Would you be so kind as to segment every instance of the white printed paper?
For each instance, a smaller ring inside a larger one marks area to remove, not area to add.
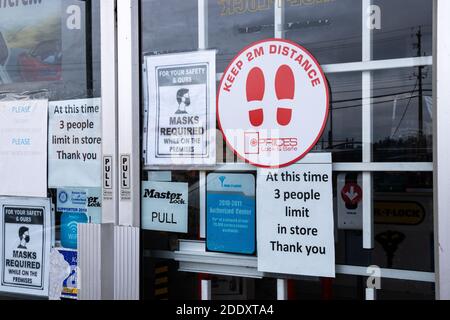
[[[0,101],[0,196],[47,197],[47,138],[48,100],[27,100],[25,101]]]
[[[101,176],[102,172],[101,145],[102,141],[101,136],[101,98],[86,99],[51,102],[49,106],[49,148],[48,152],[49,156],[49,186],[53,188],[66,187],[101,187],[102,183]]]
[[[334,217],[333,212],[332,173],[331,154],[310,154],[299,163],[283,169],[258,169],[257,209],[258,270],[263,272],[309,276],[330,277],[335,277]]]
[[[146,115],[148,122],[144,131],[147,135],[144,140],[146,142],[144,148],[145,160],[147,165],[209,165],[214,164],[216,159],[215,146],[216,115],[215,108],[215,51],[202,51],[183,54],[162,55],[146,57],[148,92],[148,108]]]
[[[0,241],[1,245],[0,260],[0,291],[5,292],[41,296],[48,296],[49,282],[49,258],[51,243],[50,200],[37,198],[0,198]]]

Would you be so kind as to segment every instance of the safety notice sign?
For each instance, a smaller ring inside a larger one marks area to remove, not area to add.
[[[48,296],[48,280],[49,276],[48,263],[51,243],[50,240],[51,225],[50,220],[50,203],[49,199],[32,198],[0,198],[1,221],[0,230],[1,251],[0,255],[1,267],[0,266],[1,276],[0,291],[12,293],[42,296]]]
[[[312,153],[297,164],[285,169],[259,169],[258,173],[257,200],[257,208],[258,270],[263,272],[309,276],[335,277],[335,251],[332,180],[331,153]]]
[[[326,125],[329,111],[329,90],[327,80],[318,62],[305,48],[291,41],[279,39],[269,39],[254,43],[243,50],[235,57],[223,74],[217,101],[217,115],[221,129],[229,147],[241,158],[259,167],[270,168],[284,167],[297,162],[309,153],[319,140]]]
[[[147,91],[148,95],[146,113],[147,120],[145,132],[147,132],[144,152],[147,165],[206,165],[215,163],[215,128],[216,121],[215,102],[215,51],[203,51],[181,54],[160,55],[146,57],[147,83]]]
[[[93,99],[85,99],[51,102],[49,106],[49,125],[48,146],[49,186],[54,188],[67,187],[101,187],[101,165],[102,167],[101,152],[102,139],[101,134],[101,98],[95,98]]]

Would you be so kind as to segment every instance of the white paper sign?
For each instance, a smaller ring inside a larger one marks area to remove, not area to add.
[[[49,257],[51,246],[50,200],[35,198],[30,199],[22,198],[0,198],[0,240],[1,246],[0,259],[1,263],[0,268],[0,291],[19,294],[42,296],[48,296],[49,280]]]
[[[142,229],[147,230],[162,231],[184,233],[188,233],[188,183],[183,183],[147,181],[142,183]]]
[[[0,101],[0,195],[9,196],[43,197],[47,197],[47,120],[48,100],[29,100],[27,101]]]
[[[329,277],[335,277],[335,260],[332,185],[332,175],[331,154],[310,154],[299,163],[284,169],[262,169],[258,170],[257,208],[258,270],[264,272],[310,276]]]
[[[63,187],[102,187],[101,128],[101,98],[86,99],[51,102],[49,105],[49,134],[48,138],[49,144],[49,186],[54,188]]]
[[[148,86],[147,91],[149,95],[147,113],[148,122],[144,131],[148,133],[145,139],[145,160],[147,165],[202,165],[215,164],[216,157],[215,148],[216,143],[215,138],[216,121],[215,102],[216,91],[215,76],[215,51],[201,51],[181,54],[150,56],[146,57],[147,79]]]

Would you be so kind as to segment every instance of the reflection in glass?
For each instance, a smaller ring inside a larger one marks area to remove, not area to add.
[[[362,160],[362,132],[361,83],[361,73],[357,72],[355,73],[340,73],[327,75],[331,92],[330,100],[330,110],[329,119],[323,135],[316,147],[316,151],[333,152],[333,161],[338,162],[357,162]]]
[[[382,268],[386,268],[432,272],[434,267],[433,224],[433,194],[432,190],[433,180],[431,173],[375,173],[374,178],[374,230],[375,248],[371,250],[362,250],[362,230],[338,230],[338,242],[336,248],[337,263],[363,266],[376,265]],[[338,197],[335,201],[341,201]]]
[[[285,24],[284,28],[286,38],[297,42],[309,50],[318,60],[322,64],[352,62],[361,60],[362,46],[362,35],[361,24],[362,19],[361,0],[339,0],[337,1],[285,1]]]
[[[273,1],[260,1],[261,5],[253,6],[256,1],[235,1],[240,5],[233,5],[233,1],[221,0],[208,0],[209,26],[208,30],[209,44],[209,48],[218,50],[217,57],[217,72],[223,72],[226,67],[232,60],[234,56],[244,48],[256,41],[274,37],[274,8]]]
[[[381,15],[379,29],[374,29],[373,36],[374,60],[423,56],[432,55],[432,0],[374,0],[372,4],[379,7]]]
[[[28,91],[47,90],[50,101],[74,99],[100,96],[100,2],[82,1],[47,1],[34,6],[30,5],[16,8],[3,8],[0,13],[0,78],[0,90],[20,93]],[[16,11],[21,9],[21,15]],[[10,10],[15,10],[13,15]],[[18,14],[21,18],[17,19]]]
[[[158,54],[179,52],[186,51],[194,51],[198,49],[198,10],[197,1],[175,0],[141,0],[141,46],[143,54]]]
[[[373,73],[373,118],[374,124],[373,135],[374,143],[373,147],[374,161],[379,162],[432,162],[432,71],[430,66],[423,67],[378,71]]]

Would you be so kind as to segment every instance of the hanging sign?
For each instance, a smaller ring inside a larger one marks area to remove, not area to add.
[[[0,195],[5,196],[42,197],[47,197],[47,117],[48,100],[19,100],[17,101],[0,101]]]
[[[216,122],[215,101],[216,97],[215,66],[215,51],[201,51],[179,54],[146,56],[146,63],[148,92],[147,121],[145,132],[147,132],[146,143],[144,153],[146,157],[145,161],[147,165],[208,165],[215,164],[216,157],[215,148],[216,144],[215,137]]]
[[[229,147],[241,158],[258,167],[271,168],[285,167],[297,162],[312,150],[320,138],[327,122],[329,107],[329,91],[327,81],[321,68],[316,60],[305,48],[291,41],[279,39],[269,39],[254,43],[243,50],[235,57],[223,74],[217,100],[217,115],[221,129]]]
[[[362,230],[362,208],[363,204],[362,179],[362,174],[350,173],[348,174],[344,173],[337,176],[337,190],[340,191],[337,195],[337,206],[338,228],[345,230]]]
[[[49,162],[49,186],[54,188],[63,187],[101,187],[102,166],[101,149],[102,140],[101,135],[101,98],[87,99],[51,102],[49,106],[49,131],[48,140],[49,148],[48,152]]]
[[[263,272],[309,276],[330,277],[335,277],[334,221],[333,212],[332,174],[331,154],[318,153],[309,155],[300,162],[286,169],[259,169],[258,176],[257,197],[258,201],[257,208],[258,270]]]
[[[146,181],[142,183],[142,229],[147,230],[173,232],[184,233],[188,233],[188,183],[163,182],[151,181]]]
[[[244,254],[254,254],[256,250],[256,186],[255,177],[251,174],[223,173],[210,173],[207,178],[207,227],[206,246],[209,251]]]
[[[51,246],[51,240],[50,203],[49,199],[31,198],[0,198],[0,209],[1,219],[0,232],[1,250],[0,257],[1,265],[0,269],[1,275],[0,291],[19,294],[42,296],[48,296],[49,274],[49,257]]]

